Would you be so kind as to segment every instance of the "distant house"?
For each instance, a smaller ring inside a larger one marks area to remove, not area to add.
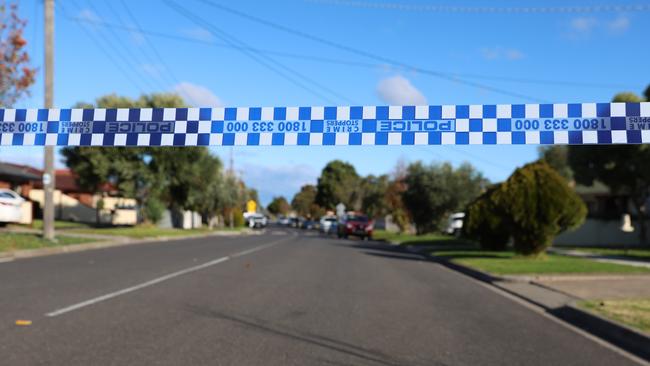
[[[638,225],[636,208],[632,203],[630,195],[619,193],[613,193],[609,187],[596,180],[593,185],[589,186],[576,185],[575,191],[584,201],[588,209],[587,217],[584,224],[576,230],[563,233],[555,239],[555,245],[583,245],[587,246],[610,245],[630,246],[639,245]],[[621,227],[621,219],[623,214],[629,214],[632,218],[635,232],[622,232]],[[644,225],[649,226],[647,221]]]
[[[27,166],[9,163],[0,162],[0,188],[10,189],[18,193],[25,198],[29,198],[29,191],[34,188],[35,184],[39,184],[42,178],[41,172],[37,169]]]

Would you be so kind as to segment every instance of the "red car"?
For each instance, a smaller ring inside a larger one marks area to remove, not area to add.
[[[363,239],[371,239],[373,232],[373,222],[366,215],[360,214],[348,214],[342,218],[338,225],[337,234],[339,238],[346,238],[349,236],[357,236]]]

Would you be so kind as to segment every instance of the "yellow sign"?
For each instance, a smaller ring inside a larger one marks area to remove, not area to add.
[[[254,200],[249,200],[246,205],[248,214],[249,213],[255,213],[256,211],[257,204],[256,203]]]

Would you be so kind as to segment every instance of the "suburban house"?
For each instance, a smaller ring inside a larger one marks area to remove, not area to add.
[[[115,225],[136,225],[137,219],[136,199],[121,197],[111,184],[106,184],[102,186],[99,193],[88,192],[78,187],[76,175],[68,169],[60,169],[55,171],[55,189],[54,193],[55,217],[58,220]],[[0,188],[10,189],[21,195],[26,201],[23,206],[23,216],[20,223],[25,224],[31,224],[34,218],[41,218],[44,195],[42,180],[42,171],[33,167],[3,162],[0,162]],[[102,208],[98,213],[97,208],[101,201]]]
[[[23,204],[21,209],[22,213],[21,219],[19,223],[24,224],[31,224],[36,213],[34,212],[37,208],[29,200],[29,196],[35,185],[41,181],[41,172],[34,168],[27,166],[0,162],[0,188],[4,188],[13,190],[27,200]]]
[[[609,187],[597,181],[591,186],[576,185],[575,191],[584,201],[588,209],[588,215],[583,225],[576,230],[563,233],[555,239],[555,245],[583,245],[587,246],[610,245],[633,246],[640,244],[639,239],[637,213],[629,195],[613,193]],[[635,231],[631,232],[621,230],[623,214],[630,214]],[[646,228],[650,228],[649,222],[645,222]]]
[[[55,211],[55,218],[59,220],[114,225],[137,225],[137,204],[135,199],[131,198],[121,197],[113,186],[107,183],[103,185],[97,193],[84,190],[77,185],[77,178],[73,172],[68,169],[57,169],[55,173],[55,191],[54,195]],[[30,193],[29,198],[40,205],[44,203],[44,195],[42,182],[37,182]],[[96,209],[101,206],[100,210]]]

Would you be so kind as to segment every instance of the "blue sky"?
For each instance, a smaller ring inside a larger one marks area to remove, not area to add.
[[[650,22],[650,12],[618,11],[565,13],[561,12],[440,12],[421,7],[429,5],[484,6],[485,2],[473,1],[395,0],[390,4],[406,4],[421,8],[381,7],[382,2],[361,0],[357,2],[320,0],[233,1],[210,0],[249,14],[350,47],[421,68],[452,75],[457,81],[428,75],[318,43],[247,20],[196,0],[176,2],[200,19],[189,20],[160,1],[58,0],[56,9],[55,70],[55,105],[63,108],[110,93],[136,97],[144,92],[176,91],[193,105],[260,106],[520,103],[530,101],[512,94],[526,95],[537,101],[564,102],[607,102],[617,92],[627,90],[640,93],[650,81],[648,69]],[[390,173],[398,161],[450,161],[456,165],[468,160],[493,181],[505,179],[515,167],[537,158],[536,146],[423,146],[331,147],[235,147],[235,166],[247,184],[259,189],[264,204],[279,193],[290,198],[303,184],[313,183],[324,165],[331,159],[342,159],[354,164],[361,175]],[[42,0],[20,0],[20,14],[29,21],[25,34],[34,65],[42,69]],[[295,72],[312,81],[305,90],[253,60],[246,52],[226,46],[234,43],[267,51],[253,54],[287,73]],[[42,148],[0,148],[0,160],[42,166]],[[540,7],[585,6],[605,4],[585,1],[500,1],[496,7]],[[19,102],[18,107],[42,107],[42,72],[30,96]],[[463,84],[466,80],[509,92],[504,94]],[[216,147],[211,150],[227,162],[230,150]],[[611,5],[635,4],[640,2],[611,1]]]

